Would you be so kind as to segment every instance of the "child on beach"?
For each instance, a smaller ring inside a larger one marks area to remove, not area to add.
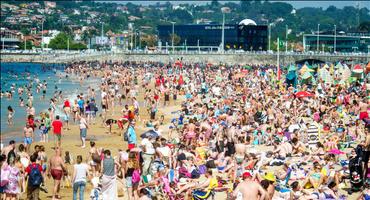
[[[63,175],[63,180],[61,184],[61,187],[64,188],[70,188],[72,185],[71,178],[68,172],[65,172],[64,177]],[[69,169],[71,165],[72,163],[73,165],[73,158],[69,151],[67,151],[65,152],[64,161],[65,165],[67,169]]]

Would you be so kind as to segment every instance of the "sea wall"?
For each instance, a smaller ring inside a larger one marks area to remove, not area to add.
[[[75,54],[31,55],[11,54],[13,55],[1,54],[1,62],[30,62],[53,63],[66,63],[74,61],[86,60],[87,61],[91,60],[108,61],[110,60],[115,61],[158,61],[165,62],[174,61],[182,58],[183,62],[198,62],[211,63],[215,64],[218,63],[241,64],[256,64],[277,63],[277,54],[250,54],[246,53],[240,54],[218,54],[214,53],[202,54],[138,54],[116,53],[109,53],[97,52],[99,53],[87,54]],[[308,59],[319,60],[325,62],[335,62],[341,60],[353,61],[356,63],[366,63],[370,62],[370,55],[364,55],[351,56],[341,55],[324,55],[289,54],[285,55],[279,55],[279,63],[285,65]]]

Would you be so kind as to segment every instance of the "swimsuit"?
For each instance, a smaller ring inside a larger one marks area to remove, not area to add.
[[[32,143],[32,138],[30,137],[25,137],[24,139],[24,143],[27,144],[27,145]]]
[[[59,169],[51,169],[51,174],[54,180],[61,180],[61,179],[63,175],[63,171]]]
[[[244,160],[244,156],[242,155],[235,155],[235,159],[237,163],[237,164],[241,164]]]

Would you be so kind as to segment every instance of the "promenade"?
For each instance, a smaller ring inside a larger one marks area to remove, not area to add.
[[[224,53],[214,52],[200,52],[196,51],[192,52],[178,51],[172,53],[132,52],[124,52],[102,51],[89,52],[71,51],[60,51],[56,52],[30,53],[1,52],[1,62],[25,62],[48,63],[67,63],[75,61],[89,61],[93,60],[110,61],[130,60],[131,61],[152,61],[173,62],[181,58],[185,62],[194,62],[218,64],[218,63],[241,64],[256,64],[277,63],[278,55],[276,52],[228,52]],[[279,54],[279,63],[283,65],[293,64],[297,62],[301,62],[307,60],[314,60],[324,62],[335,62],[341,60],[348,61],[352,61],[355,63],[366,63],[370,62],[370,54],[356,54],[342,53],[338,54],[320,53],[318,54],[310,52],[305,53],[281,52]]]

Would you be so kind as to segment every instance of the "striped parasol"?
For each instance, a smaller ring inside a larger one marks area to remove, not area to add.
[[[317,126],[313,123],[311,123],[308,128],[307,131],[308,143],[310,148],[312,148],[316,147],[316,146],[319,141],[319,130]]]

